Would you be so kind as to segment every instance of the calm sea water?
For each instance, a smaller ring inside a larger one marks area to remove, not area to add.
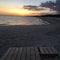
[[[34,17],[24,17],[12,16],[0,16],[0,25],[41,25],[48,24],[48,22],[42,20],[42,19]]]

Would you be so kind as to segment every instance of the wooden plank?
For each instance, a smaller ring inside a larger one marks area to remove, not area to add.
[[[41,60],[38,49],[39,48],[35,47],[35,60]]]
[[[35,50],[32,46],[31,49],[31,60],[35,60]]]
[[[56,50],[52,47],[47,47],[47,49],[50,55],[51,54],[58,54]]]
[[[22,50],[23,52],[23,47],[21,47],[18,49],[18,53],[16,59],[17,60],[21,60]]]
[[[10,59],[11,60],[15,60],[16,57],[18,52],[18,48],[16,48]]]
[[[58,57],[59,56],[55,49],[52,47],[41,47],[39,52],[40,52],[41,59],[50,58],[51,59],[55,59],[56,55]]]
[[[41,53],[42,54],[57,54],[57,51],[52,47],[41,47],[39,48]]]
[[[43,47],[39,47],[40,53],[42,54],[46,53],[43,51]]]
[[[47,52],[48,50],[49,54],[53,54],[53,50],[52,52],[51,47],[47,47]]]
[[[11,57],[15,49],[16,48],[12,48],[11,52],[9,54],[6,58],[6,59],[3,60],[10,60]]]
[[[21,60],[26,60],[26,48],[24,46],[23,51],[21,56]]]
[[[44,53],[45,54],[49,54],[48,50],[47,52],[47,47],[43,47]]]
[[[53,48],[51,48],[54,54],[58,54],[56,50],[52,47]]]
[[[9,48],[2,58],[1,59],[1,60],[5,60],[5,59],[8,55],[12,49],[13,48]]]
[[[13,47],[13,48],[9,48],[8,51],[6,52],[6,54],[4,54],[4,56],[0,60],[41,60],[41,57],[44,57],[45,56],[45,57],[48,56],[49,57],[55,56],[58,55],[57,51],[53,47],[38,47],[38,48],[37,47],[20,47],[21,48]],[[40,56],[42,56],[40,57]],[[39,48],[39,49],[38,48]],[[46,54],[46,55],[45,55]],[[55,54],[55,55],[54,55]]]
[[[26,56],[26,60],[30,60],[31,59],[30,52],[30,47],[27,47],[27,51],[26,49],[27,53]]]

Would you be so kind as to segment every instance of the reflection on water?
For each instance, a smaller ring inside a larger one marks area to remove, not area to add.
[[[11,16],[0,16],[0,25],[38,25],[49,24],[48,22],[44,21],[41,19],[34,17],[23,17]]]

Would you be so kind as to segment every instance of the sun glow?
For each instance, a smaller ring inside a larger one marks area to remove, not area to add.
[[[46,15],[46,13],[50,13],[50,9],[47,9],[47,8],[44,10],[42,10],[38,11],[25,9],[23,7],[21,8],[1,8],[0,10],[0,14],[10,15],[23,16],[32,16],[41,15],[45,13]]]
[[[0,10],[0,14],[3,14],[12,15],[25,16],[30,16],[35,14],[38,13],[34,11],[30,11],[26,9],[22,8],[7,8],[9,9],[5,8],[1,8]]]
[[[10,9],[10,13],[22,16],[24,16],[28,15],[29,16],[32,12],[33,11],[29,11],[25,9]]]

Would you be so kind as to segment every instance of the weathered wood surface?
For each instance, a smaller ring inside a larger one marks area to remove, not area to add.
[[[40,52],[40,54],[50,54],[53,55],[51,54],[58,55],[58,52],[52,47],[38,47],[38,48]]]
[[[2,56],[0,60],[42,60],[40,55],[42,54],[42,56],[47,55],[45,54],[52,55],[56,56],[58,54],[56,50],[54,48],[44,47],[12,47],[8,49],[8,51],[3,55],[5,56]],[[47,59],[46,58],[46,60],[47,60]]]
[[[13,47],[9,48],[7,52],[6,51],[6,55],[5,53],[4,56],[0,59],[3,60],[41,60],[40,57],[38,50],[38,48],[28,47],[18,47],[20,48],[15,47],[11,48]]]
[[[59,55],[58,52],[54,49],[56,48],[50,47],[38,47],[39,53],[42,59],[43,58],[54,58],[54,60],[57,56],[57,59]]]

